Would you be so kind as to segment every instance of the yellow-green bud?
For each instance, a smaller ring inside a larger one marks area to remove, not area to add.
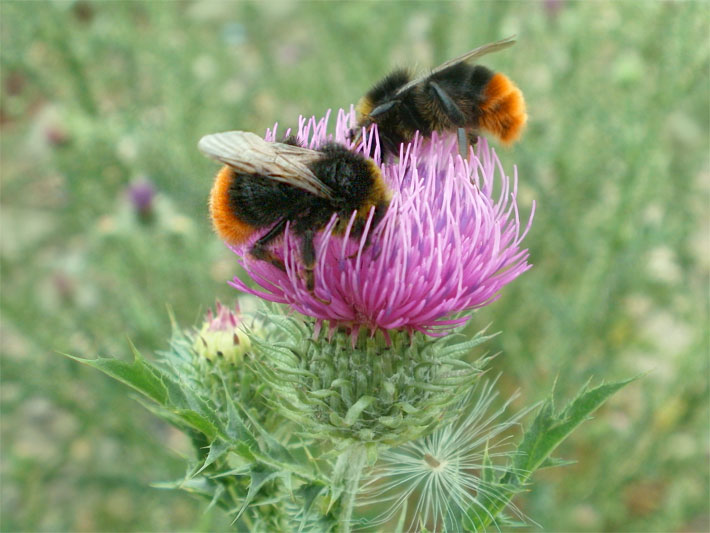
[[[241,325],[239,309],[236,303],[234,311],[224,306],[218,301],[216,305],[216,314],[209,309],[205,321],[194,339],[193,348],[198,355],[212,361],[220,359],[233,364],[238,364],[242,362],[243,356],[251,347],[250,339]]]

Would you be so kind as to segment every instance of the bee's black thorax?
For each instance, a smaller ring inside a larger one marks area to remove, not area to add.
[[[331,202],[334,210],[344,213],[350,213],[354,210],[358,209],[367,201],[373,186],[375,178],[372,174],[371,167],[363,156],[352,152],[340,145],[333,143],[321,147],[320,151],[324,154],[323,158],[311,164],[310,168],[320,181],[329,186],[334,193],[334,198]]]
[[[452,129],[456,127],[432,84],[433,81],[449,98],[463,114],[466,128],[476,128],[478,124],[478,119],[481,113],[480,107],[484,100],[484,89],[494,74],[490,69],[480,65],[471,65],[464,63],[459,63],[430,77],[416,88],[414,97],[417,102],[417,106],[425,116],[432,129],[439,131]]]
[[[366,117],[379,106],[392,102],[396,102],[390,109],[370,119],[378,125],[379,136],[383,149],[387,152],[394,152],[398,151],[400,144],[411,139],[417,130],[425,132],[427,125],[422,116],[416,107],[416,103],[412,98],[412,93],[411,89],[400,95],[396,95],[397,91],[411,80],[411,75],[408,71],[401,69],[392,72],[371,88],[366,94],[357,111]]]
[[[395,98],[395,92],[411,80],[411,75],[406,69],[399,69],[392,72],[372,87],[366,94],[366,98],[373,104],[372,108],[389,101]],[[371,108],[368,112],[372,110]]]
[[[342,221],[348,221],[354,211],[358,211],[358,217],[352,231],[353,236],[361,234],[364,224],[360,219],[366,219],[372,205],[376,208],[375,225],[383,215],[388,204],[378,168],[372,162],[361,155],[352,152],[340,145],[333,143],[320,147],[323,157],[310,165],[310,169],[320,181],[333,191],[333,199],[325,199],[298,188],[260,175],[242,175],[235,172],[229,190],[230,206],[238,219],[256,228],[266,227],[284,219],[290,221],[292,230],[297,234],[322,229],[330,220],[333,214],[338,214]]]

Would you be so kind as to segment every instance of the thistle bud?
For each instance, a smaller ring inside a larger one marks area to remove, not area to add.
[[[390,446],[409,441],[429,432],[433,427],[456,413],[451,408],[466,395],[482,374],[486,358],[470,363],[460,358],[488,338],[481,333],[467,340],[457,335],[435,338],[419,333],[391,331],[385,336],[381,331],[370,337],[363,329],[355,339],[343,329],[319,332],[313,339],[313,322],[273,313],[264,320],[273,328],[268,342],[252,337],[257,372],[274,392],[272,400],[280,415],[291,420],[304,429],[304,433],[342,443],[383,444]]]
[[[194,337],[193,348],[198,355],[211,361],[222,360],[234,364],[241,364],[244,355],[252,346],[249,338],[241,324],[239,308],[236,303],[234,311],[216,301],[216,314],[211,309],[207,311],[206,319],[199,331]]]

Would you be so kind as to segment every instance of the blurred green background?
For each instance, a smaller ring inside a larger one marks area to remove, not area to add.
[[[126,388],[57,354],[129,356],[128,337],[145,353],[165,347],[170,331],[168,307],[182,326],[195,325],[216,297],[232,303],[238,294],[225,283],[238,271],[235,259],[210,231],[205,202],[215,167],[194,148],[200,135],[233,128],[262,132],[276,121],[294,127],[299,117],[353,104],[372,82],[397,65],[431,66],[476,46],[515,33],[520,43],[513,49],[486,58],[485,64],[510,76],[524,90],[531,118],[525,138],[513,148],[499,150],[505,168],[518,166],[523,213],[535,199],[539,207],[527,242],[535,267],[505,290],[502,299],[474,316],[474,330],[489,324],[503,332],[488,347],[500,353],[493,372],[504,371],[503,391],[523,390],[518,408],[545,397],[557,377],[557,394],[565,400],[589,378],[613,380],[648,371],[646,377],[623,390],[555,454],[579,463],[538,473],[532,491],[516,499],[517,505],[546,531],[708,531],[708,388],[709,152],[710,4],[703,2],[593,2],[417,3],[39,2],[0,3],[2,168],[1,226],[2,454],[2,530],[89,531],[227,530],[229,519],[186,494],[152,489],[149,483],[181,477],[189,442],[134,403]],[[141,211],[131,199],[147,187],[156,190],[149,210]]]

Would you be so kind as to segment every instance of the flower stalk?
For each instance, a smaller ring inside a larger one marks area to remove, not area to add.
[[[359,490],[360,483],[367,461],[368,453],[366,448],[363,444],[357,443],[347,447],[339,457],[336,464],[334,479],[336,483],[342,476],[343,492],[341,498],[341,511],[338,520],[339,531],[343,533],[350,533],[353,521],[353,514]]]

